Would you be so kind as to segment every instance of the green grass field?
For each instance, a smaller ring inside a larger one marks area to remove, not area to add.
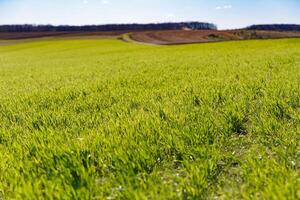
[[[0,46],[0,199],[154,199],[300,199],[300,39],[248,41],[174,46],[150,46],[127,43],[116,40],[61,40],[37,41]]]

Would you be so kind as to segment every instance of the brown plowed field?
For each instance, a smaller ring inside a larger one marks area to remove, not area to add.
[[[253,31],[243,30],[221,31],[205,30],[189,31],[181,30],[175,31],[156,31],[138,32],[134,32],[130,34],[131,39],[138,42],[156,44],[164,45],[181,44],[195,43],[212,42],[226,41],[235,40],[260,39],[268,39],[283,38],[287,38],[300,37],[300,32],[286,32],[264,31]]]
[[[16,32],[0,32],[0,40],[10,40],[29,39],[41,38],[50,37],[58,38],[77,37],[118,37],[127,32],[120,32],[116,31],[114,32],[20,32],[22,33]]]
[[[126,41],[134,41],[142,43],[165,45],[180,44],[196,43],[215,42],[236,40],[259,39],[291,38],[300,37],[300,32],[287,32],[265,31],[234,30],[226,31],[204,30],[172,30],[168,31],[139,31],[131,32],[125,31],[103,32],[35,32],[11,33],[0,32],[0,40],[22,40],[26,39],[49,38],[114,38],[118,38],[122,39]]]

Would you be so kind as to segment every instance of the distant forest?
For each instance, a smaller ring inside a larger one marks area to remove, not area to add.
[[[292,24],[269,24],[265,25],[253,25],[246,28],[246,29],[251,30],[259,30],[276,31],[300,31],[300,25]]]
[[[0,32],[85,32],[108,31],[127,31],[150,30],[179,30],[183,29],[200,30],[217,30],[217,26],[215,24],[198,22],[182,22],[180,23],[163,23],[141,24],[120,24],[98,25],[74,26],[70,26],[64,25],[60,26],[46,25],[31,25],[27,24],[23,25],[0,25]]]

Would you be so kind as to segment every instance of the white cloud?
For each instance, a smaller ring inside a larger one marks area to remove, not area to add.
[[[170,14],[167,14],[167,18],[174,18],[176,16],[172,13],[168,13]]]
[[[84,5],[85,4],[88,4],[88,0],[83,0]]]
[[[215,7],[215,10],[222,10],[227,9],[231,9],[234,7],[231,5],[222,5],[224,6],[219,6]]]
[[[111,2],[108,0],[102,0],[102,4],[109,4]]]
[[[226,9],[230,9],[234,6],[230,5],[226,5],[222,8]]]

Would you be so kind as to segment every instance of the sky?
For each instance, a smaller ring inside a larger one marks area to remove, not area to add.
[[[285,23],[300,24],[300,0],[0,0],[0,24],[42,24],[65,25],[78,25],[99,24],[122,23],[146,23],[194,21],[207,22],[215,23],[219,29],[241,28],[254,24]]]

